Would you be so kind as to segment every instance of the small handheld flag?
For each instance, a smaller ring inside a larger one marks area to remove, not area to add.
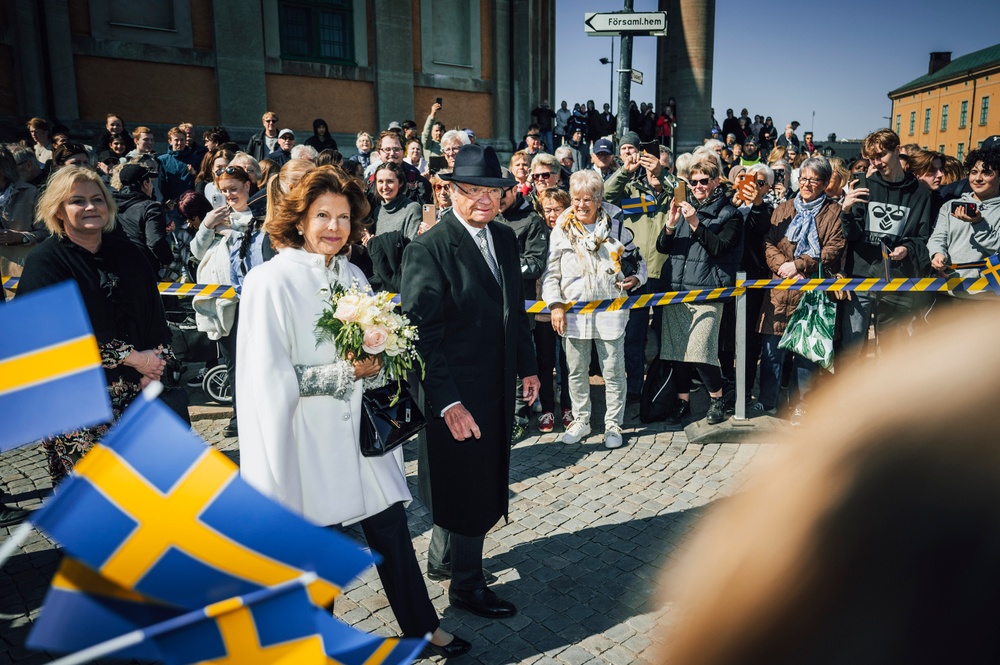
[[[0,437],[0,451],[73,430],[109,421],[112,415],[100,353],[76,282],[69,281],[20,297],[0,306],[0,328],[6,331],[0,338],[0,411],[4,414]]]
[[[1000,294],[1000,256],[995,254],[986,258],[986,265],[980,275],[986,279],[988,288],[997,294]]]
[[[634,215],[650,213],[656,211],[657,205],[654,197],[647,194],[641,194],[639,197],[622,199],[621,206],[623,213],[627,215]]]
[[[308,571],[315,571],[319,578],[309,589],[315,603],[326,607],[347,583],[375,561],[373,557],[346,537],[313,524],[259,493],[239,477],[238,469],[226,456],[207,446],[162,402],[142,396],[128,408],[114,428],[81,460],[53,498],[32,516],[32,522],[61,544],[68,553],[120,587],[168,603],[191,609],[294,579]]]

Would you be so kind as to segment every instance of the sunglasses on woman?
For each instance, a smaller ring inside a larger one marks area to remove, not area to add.
[[[692,186],[707,186],[712,180],[708,178],[701,178],[699,179],[693,179],[690,181]]]
[[[242,167],[234,166],[228,166],[224,168],[216,169],[214,173],[216,177],[220,177],[223,173],[227,175],[235,175],[238,173],[243,175],[247,175],[245,171]]]
[[[532,179],[537,180],[547,179],[553,176],[555,174],[551,172],[546,172],[544,173],[536,173],[531,175]]]

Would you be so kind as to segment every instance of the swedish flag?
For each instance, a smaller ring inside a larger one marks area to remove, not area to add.
[[[986,258],[986,267],[981,271],[981,276],[986,278],[988,288],[1000,296],[1000,256],[995,254]]]
[[[638,197],[634,198],[621,199],[621,207],[625,215],[635,215],[655,212],[657,207],[656,201],[653,196],[646,194],[642,194]]]
[[[411,662],[425,644],[425,640],[387,638],[363,633],[343,624],[312,603],[304,586],[316,575],[308,574],[303,577],[239,597],[230,598],[141,629],[128,632],[88,648],[85,654],[92,658],[111,654],[121,658],[152,657],[169,665],[187,665],[197,663],[220,665],[272,665],[276,663],[294,663],[304,665],[400,665]],[[63,620],[88,622],[88,616],[63,616]]]
[[[159,401],[141,397],[132,404],[115,427],[84,457],[50,502],[34,513],[31,521],[65,548],[68,553],[120,587],[166,603],[192,609],[295,579],[307,571],[315,571],[319,579],[308,587],[314,601],[324,607],[358,574],[375,561],[373,556],[345,537],[308,522],[256,491],[240,478],[236,465],[218,451],[206,446],[173,412]]]
[[[5,331],[0,337],[0,411],[3,415],[3,426],[0,430],[0,451],[49,436],[108,421],[113,417],[99,350],[76,282],[65,282],[0,305],[0,329]]]

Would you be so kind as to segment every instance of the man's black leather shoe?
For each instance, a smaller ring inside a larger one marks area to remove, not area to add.
[[[496,619],[513,617],[516,613],[516,607],[511,603],[502,599],[488,588],[471,591],[459,591],[449,588],[449,598],[450,604],[458,609],[462,609],[483,617]]]
[[[443,581],[451,579],[451,570],[448,568],[434,568],[428,567],[426,573],[429,580],[436,581]],[[491,584],[497,581],[497,576],[484,569],[482,573],[487,584]]]
[[[452,641],[445,645],[439,646],[428,642],[425,646],[421,654],[421,658],[427,659],[436,656],[446,659],[459,656],[468,652],[471,648],[471,644],[454,634]]]
[[[30,511],[0,503],[0,527],[13,526],[25,520]]]

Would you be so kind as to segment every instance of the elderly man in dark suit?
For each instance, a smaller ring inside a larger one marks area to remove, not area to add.
[[[424,496],[435,522],[428,557],[428,570],[451,578],[449,598],[451,605],[491,619],[514,616],[516,608],[489,589],[481,566],[485,534],[508,512],[509,455],[517,375],[522,377],[523,393],[529,405],[537,396],[539,387],[534,350],[524,303],[518,242],[509,226],[497,222],[502,191],[518,183],[504,178],[494,149],[474,144],[461,147],[452,174],[438,174],[450,183],[453,207],[443,215],[439,223],[410,243],[403,254],[402,306],[419,331],[418,350],[427,365],[423,384],[427,419],[426,448],[421,451],[420,473],[429,483],[429,496]]]

